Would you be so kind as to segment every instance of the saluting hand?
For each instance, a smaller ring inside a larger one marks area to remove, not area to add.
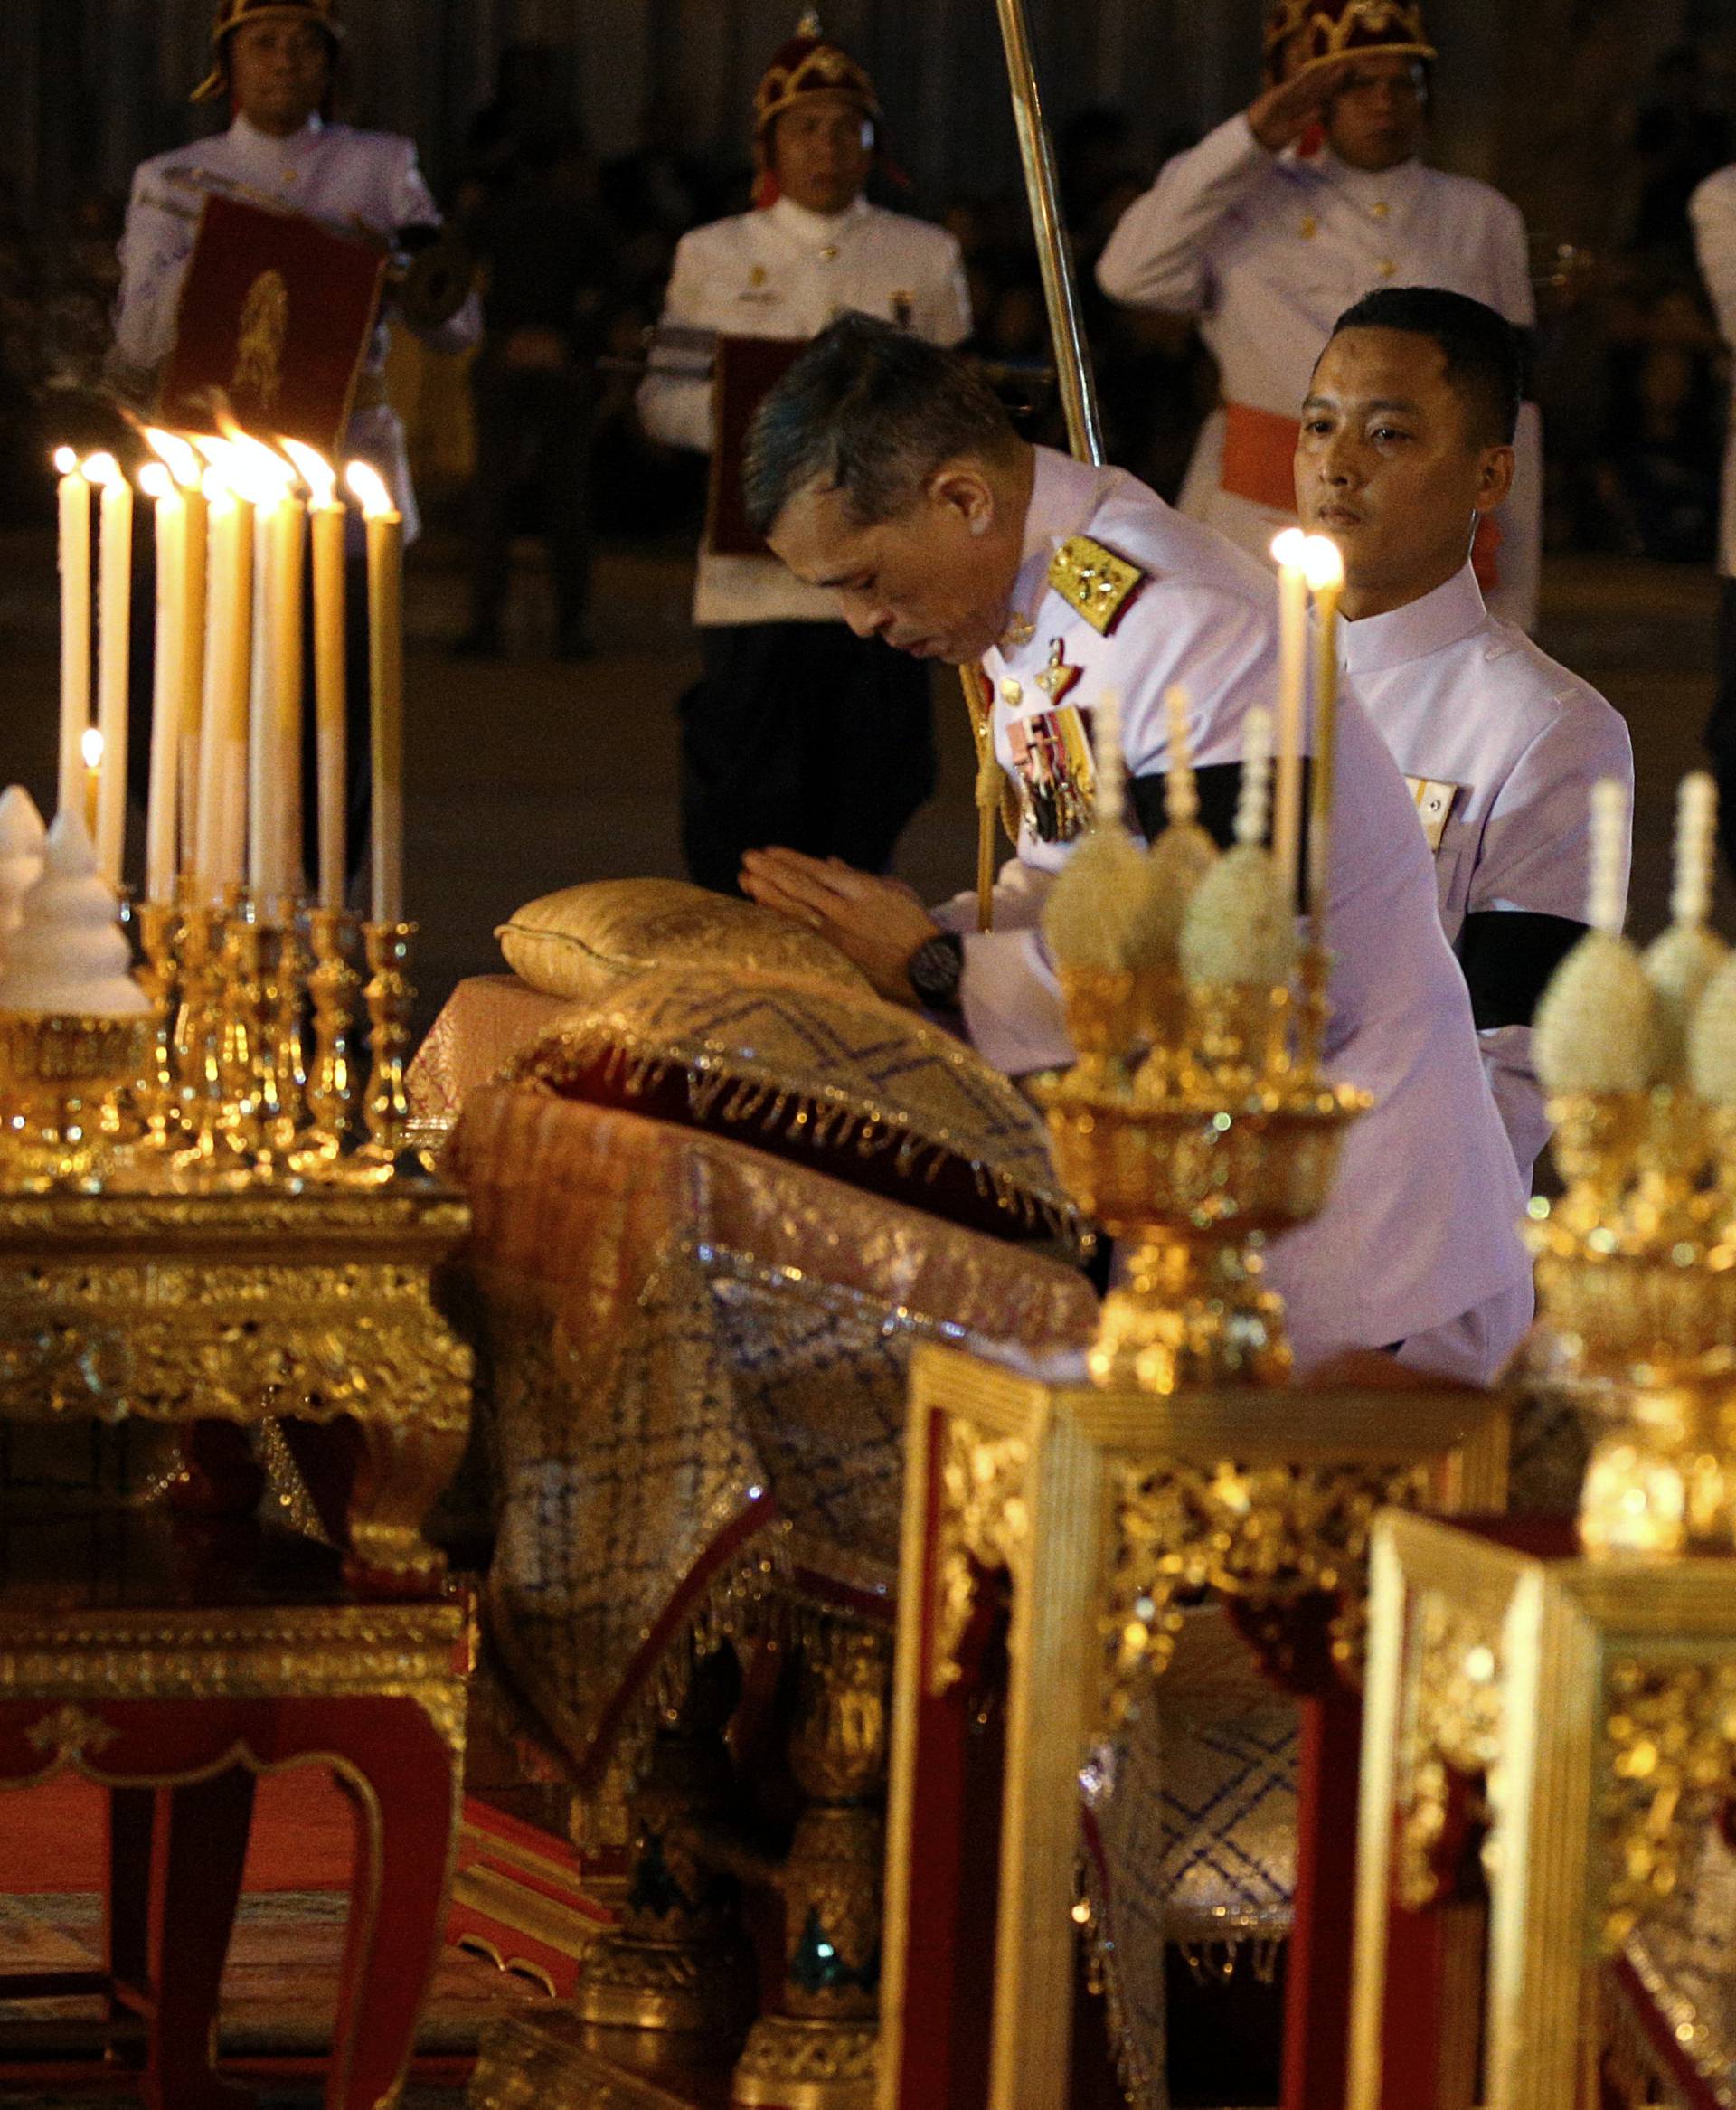
[[[903,882],[860,872],[835,858],[823,861],[785,847],[746,852],[740,880],[743,890],[752,900],[787,915],[828,940],[857,965],[884,998],[915,1008],[920,1002],[905,971],[908,960],[920,945],[940,931],[917,893]]]
[[[1295,142],[1316,118],[1347,78],[1353,62],[1347,59],[1311,66],[1295,78],[1267,91],[1248,107],[1247,118],[1258,142],[1269,152],[1276,155]]]

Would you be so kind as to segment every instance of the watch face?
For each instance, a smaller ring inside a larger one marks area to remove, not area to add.
[[[944,932],[924,941],[911,957],[906,972],[917,995],[931,1005],[949,1005],[956,993],[962,969],[962,945],[957,938]]]

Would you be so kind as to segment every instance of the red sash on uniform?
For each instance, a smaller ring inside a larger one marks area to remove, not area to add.
[[[1289,516],[1295,513],[1294,459],[1300,430],[1298,420],[1232,401],[1226,404],[1220,487],[1230,494]],[[1482,591],[1488,592],[1499,584],[1497,554],[1503,532],[1489,514],[1480,517],[1471,553],[1474,573]]]

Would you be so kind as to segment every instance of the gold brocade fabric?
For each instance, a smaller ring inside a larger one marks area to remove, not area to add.
[[[571,1000],[536,990],[513,974],[467,978],[457,984],[410,1064],[405,1083],[413,1119],[420,1124],[448,1126],[456,1120],[468,1092],[493,1080],[508,1063],[580,1008]]]
[[[637,1742],[683,1673],[692,1642],[769,1623],[778,1604],[817,1599],[890,1611],[896,1566],[908,1348],[917,1337],[976,1335],[1036,1350],[1082,1346],[1095,1327],[1096,1299],[1072,1269],[725,1139],[515,1085],[473,1091],[446,1161],[475,1212],[472,1264],[484,1305],[486,1397],[498,1489],[498,1535],[488,1589],[492,1630],[508,1668],[583,1779]]]
[[[1627,1945],[1627,1954],[1649,2002],[1704,2090],[1703,2099],[1726,2110],[1736,2110],[1736,1856],[1718,1828],[1708,1826],[1684,1870],[1688,1878],[1656,1907]]]

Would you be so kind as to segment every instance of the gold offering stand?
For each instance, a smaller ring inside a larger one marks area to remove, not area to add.
[[[1109,1295],[1085,1373],[1022,1369],[984,1356],[924,1346],[913,1364],[896,1660],[880,2110],[934,2110],[983,2096],[963,1995],[948,1999],[959,1947],[984,1939],[983,1878],[964,1879],[984,1813],[970,1753],[995,1707],[982,1692],[996,1587],[1010,1594],[998,1853],[992,2021],[986,2098],[994,2110],[1062,2110],[1068,2099],[1075,1934],[1092,1907],[1076,1900],[1080,1766],[1168,1662],[1186,1604],[1209,1592],[1223,1603],[1269,1676],[1304,1699],[1303,1812],[1287,2023],[1287,2110],[1341,2110],[1347,2020],[1350,1789],[1354,1774],[1363,1564],[1372,1518],[1386,1503],[1455,1508],[1497,1504],[1505,1490],[1506,1415],[1493,1400],[1385,1378],[1368,1358],[1349,1382],[1294,1393],[1281,1301],[1260,1280],[1265,1238],[1312,1218],[1329,1194],[1341,1134],[1366,1102],[1319,1078],[1326,960],[1316,952],[1302,961],[1299,1031],[1289,989],[1179,988],[1175,979],[1062,968],[1078,1064],[1044,1091],[1058,1164],[1073,1196],[1126,1242],[1123,1282]],[[1125,2079],[1139,2082],[1139,2049],[1117,2028]]]

